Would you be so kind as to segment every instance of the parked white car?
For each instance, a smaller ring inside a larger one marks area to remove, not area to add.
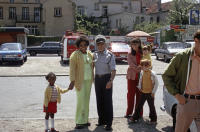
[[[194,47],[195,43],[194,41],[188,41],[190,42],[186,42],[187,48]]]
[[[170,94],[166,88],[165,87],[164,85],[163,88],[163,98],[164,106],[161,106],[161,110],[166,111],[171,117],[172,115],[173,121],[173,129],[175,128],[176,120],[176,111],[178,102],[174,96]],[[190,126],[190,132],[197,132],[197,127],[194,121],[193,121],[191,125]]]

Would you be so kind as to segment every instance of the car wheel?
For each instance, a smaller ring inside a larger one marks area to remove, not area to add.
[[[24,59],[22,60],[20,60],[19,63],[21,65],[25,64],[24,63]]]
[[[27,55],[24,59],[24,62],[28,61],[27,60]]]
[[[67,64],[67,61],[63,61],[63,64]]]
[[[32,56],[36,56],[37,53],[35,51],[31,51],[30,54]]]
[[[155,54],[156,58],[156,60],[159,60],[159,56],[158,58],[157,54]]]
[[[0,65],[4,64],[2,63],[4,62],[0,61]]]
[[[58,56],[61,56],[61,52],[57,51],[59,52],[57,52]]]
[[[166,62],[167,64],[168,60],[166,56],[165,55],[164,58],[164,62]]]

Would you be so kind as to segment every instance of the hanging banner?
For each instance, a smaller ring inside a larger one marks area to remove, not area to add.
[[[190,25],[198,25],[199,23],[199,10],[190,10],[190,16],[189,21]]]

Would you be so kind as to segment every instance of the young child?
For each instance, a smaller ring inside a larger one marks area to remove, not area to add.
[[[49,84],[46,89],[45,91],[44,98],[44,112],[46,113],[45,118],[45,132],[57,132],[59,132],[55,130],[54,125],[54,115],[57,111],[57,102],[60,103],[61,101],[61,93],[66,93],[69,89],[64,90],[60,89],[57,85],[54,84],[56,80],[56,75],[52,72],[50,72],[50,74],[49,72],[47,76],[46,74],[46,79],[49,83]],[[51,119],[51,131],[49,129],[49,122],[48,120],[50,115]]]
[[[154,99],[155,93],[158,87],[158,80],[155,73],[151,70],[150,65],[150,61],[146,59],[145,60],[141,60],[141,64],[142,70],[140,74],[139,85],[138,83],[138,88],[141,92],[141,98],[139,103],[133,115],[130,119],[129,121],[135,123],[133,122],[137,122],[140,117],[140,113],[146,100],[147,100],[150,109],[150,113],[149,115],[150,119],[151,119],[149,123],[152,124],[156,124],[157,122],[157,116],[154,104]]]
[[[144,46],[143,49],[143,55],[142,60],[146,59],[150,61],[151,69],[152,67],[152,61],[150,53],[151,52],[151,48],[147,46]]]

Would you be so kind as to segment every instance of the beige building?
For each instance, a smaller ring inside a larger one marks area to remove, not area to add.
[[[74,22],[74,9],[75,9],[71,0],[1,0],[0,3],[0,26],[7,27],[12,27],[10,26],[17,27],[25,27],[29,29],[31,35],[32,34],[36,35],[55,36],[62,36],[66,30],[73,30]]]

